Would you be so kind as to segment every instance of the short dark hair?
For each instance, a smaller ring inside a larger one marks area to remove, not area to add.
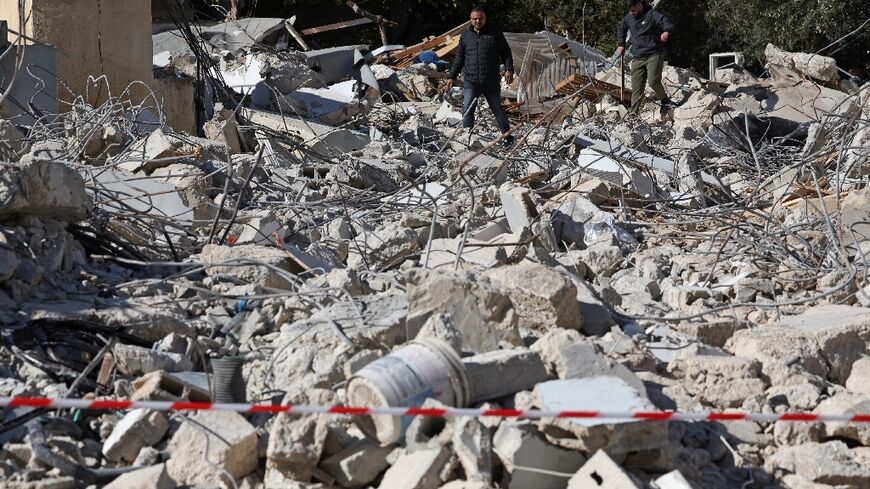
[[[477,12],[481,13],[486,14],[486,12],[482,5],[477,5],[472,8],[471,13]]]
[[[626,8],[629,8],[635,5],[643,3],[643,0],[626,0]]]

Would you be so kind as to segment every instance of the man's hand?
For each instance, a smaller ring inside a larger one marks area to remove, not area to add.
[[[455,81],[454,79],[449,79],[446,84],[446,90],[449,91],[453,88]]]
[[[504,74],[504,78],[507,83],[510,84],[512,83],[513,79],[513,72],[509,71],[506,71]]]
[[[619,46],[616,50],[616,56],[622,56],[624,53],[625,49],[623,46]]]
[[[669,32],[663,32],[661,35],[660,39],[663,43],[668,41],[669,37]]]

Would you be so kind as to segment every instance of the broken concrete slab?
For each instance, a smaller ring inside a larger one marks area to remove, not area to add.
[[[640,422],[636,420],[572,419],[541,419],[541,429],[551,442],[566,448],[591,452],[603,450],[611,454],[623,454],[640,450],[651,450],[662,448],[667,442],[667,424],[658,422]],[[541,409],[548,410],[610,411],[629,412],[656,410],[643,390],[637,390],[618,377],[605,376],[552,381],[539,384],[535,389],[536,403]]]
[[[182,354],[161,352],[146,348],[130,345],[118,344],[112,349],[119,366],[131,375],[137,376],[157,370],[163,370],[169,372],[181,372],[193,370],[193,363],[187,355]]]
[[[0,220],[26,216],[47,217],[62,221],[75,223],[85,219],[92,213],[94,205],[93,201],[86,191],[84,181],[75,171],[62,163],[47,161],[31,161],[17,164],[1,163],[0,177]]]
[[[541,357],[536,353],[526,350],[498,350],[472,356],[462,359],[469,376],[472,395],[470,404],[474,405],[484,401],[496,399],[517,392],[531,389],[539,383],[549,380],[550,376]]]
[[[171,456],[167,465],[167,471],[171,478],[179,483],[191,485],[198,484],[214,485],[231,484],[227,479],[227,474],[237,481],[258,468],[257,436],[255,428],[238,413],[223,411],[202,411],[193,415],[183,423],[173,437],[169,445]]]
[[[774,473],[779,471],[796,474],[816,483],[835,485],[845,485],[849,487],[866,487],[870,482],[870,474],[862,464],[842,441],[831,441],[824,443],[809,442],[798,446],[783,448],[766,460],[764,466],[767,471]]]
[[[109,460],[115,462],[123,461],[128,462],[133,462],[142,448],[152,446],[159,442],[167,432],[169,428],[168,421],[164,413],[145,409],[135,409],[126,414],[118,423],[103,444],[102,453]]]
[[[821,402],[813,412],[824,414],[862,414],[870,412],[870,396],[863,394],[858,394],[846,392],[841,392]],[[827,439],[851,440],[861,445],[870,446],[870,426],[860,423],[824,422],[824,432]]]
[[[429,450],[423,450],[400,456],[392,466],[385,473],[379,487],[381,489],[436,489],[443,484],[442,473],[451,456],[450,451],[443,447]]]
[[[452,447],[466,475],[467,480],[489,485],[492,483],[493,457],[493,445],[491,432],[482,422],[474,418],[463,418],[457,423],[452,440]]]
[[[850,391],[859,394],[870,395],[870,357],[864,356],[855,361],[852,365],[850,375],[845,384],[845,387]]]
[[[266,456],[267,481],[273,477],[272,472],[280,473],[281,477],[293,480],[306,481],[310,480],[320,460],[327,434],[326,424],[317,416],[293,416],[282,414],[275,419],[270,432]]]
[[[572,473],[581,467],[587,459],[579,451],[567,450],[548,444],[543,438],[534,424],[506,421],[501,423],[493,438],[494,451],[508,470],[509,478],[506,485],[511,489],[534,487],[553,489],[565,488],[565,479],[560,476],[523,470],[524,467],[563,473]]]
[[[758,361],[748,358],[726,356],[699,355],[681,359],[677,359],[669,365],[669,371],[681,373],[688,391],[696,396],[703,402],[718,408],[732,408],[741,407],[746,400],[758,396],[764,395],[767,384],[761,377],[761,365]]]
[[[199,257],[203,264],[207,265],[206,274],[213,275],[230,274],[243,280],[265,287],[287,290],[291,290],[294,282],[292,274],[304,271],[287,251],[273,247],[254,245],[224,246],[208,244],[203,249]]]
[[[492,285],[488,279],[468,272],[437,272],[429,270],[415,270],[406,275],[408,304],[408,312],[407,325],[412,334],[420,329],[432,314],[443,313],[450,315],[461,334],[463,351],[483,352],[495,349],[501,344],[520,345],[521,340],[517,327],[517,316],[512,302],[509,297]]]
[[[387,455],[394,450],[393,446],[383,447],[370,439],[362,439],[350,444],[338,453],[320,462],[319,466],[331,476],[341,486],[350,488],[363,487],[374,481],[389,465],[387,461]]]
[[[640,489],[644,486],[637,478],[626,472],[603,451],[603,450],[599,450],[569,479],[567,489],[583,489],[591,487],[598,487],[602,489]]]
[[[523,261],[517,264],[490,269],[483,274],[508,291],[523,326],[544,331],[554,328],[579,329],[583,328],[583,319],[577,296],[577,288],[568,277],[549,267],[529,261]]]
[[[166,470],[165,464],[158,464],[153,466],[144,468],[123,474],[104,487],[104,489],[172,489],[176,487],[175,483],[169,476]]]
[[[793,70],[803,75],[825,82],[834,84],[838,83],[840,78],[835,59],[817,54],[799,53],[785,51],[768,42],[765,51],[768,66],[774,65]]]

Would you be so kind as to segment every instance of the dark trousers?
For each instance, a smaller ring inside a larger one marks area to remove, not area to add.
[[[667,101],[668,97],[662,83],[662,74],[664,61],[664,57],[663,53],[657,53],[644,58],[634,58],[631,65],[632,97],[632,101],[629,113],[635,115],[639,113],[643,105],[645,88],[648,83],[655,93],[656,97],[661,101]]]
[[[470,128],[474,125],[476,102],[481,95],[485,98],[495,117],[498,127],[502,133],[506,133],[509,129],[509,123],[507,115],[501,104],[500,87],[498,84],[488,85],[479,85],[466,83],[464,89],[463,116],[463,127]]]

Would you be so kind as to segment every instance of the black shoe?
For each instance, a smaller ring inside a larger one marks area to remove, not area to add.
[[[506,135],[502,140],[502,144],[505,148],[509,148],[513,146],[515,141],[515,137],[512,135]]]

